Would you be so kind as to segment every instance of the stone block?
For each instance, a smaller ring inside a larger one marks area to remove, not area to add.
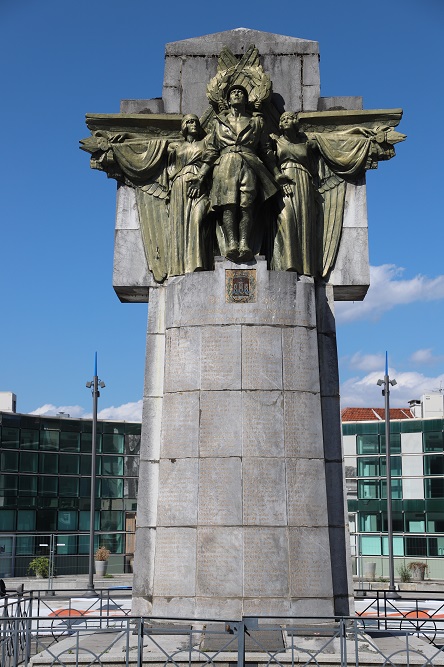
[[[240,391],[201,391],[200,410],[199,451],[200,457],[231,456],[242,456],[242,396]]]
[[[362,300],[366,293],[370,283],[368,245],[368,232],[367,228],[361,227],[343,227],[341,242],[334,268],[331,273],[329,283],[333,285],[335,300]]]
[[[158,526],[195,526],[197,522],[198,480],[198,458],[176,459],[165,459],[160,462],[158,505],[157,522]]]
[[[302,58],[294,55],[280,56],[277,57],[273,54],[264,54],[262,59],[264,69],[270,77],[272,81],[274,93],[278,95],[282,98],[282,104],[285,104],[285,110],[297,112],[302,110]]]
[[[304,597],[319,598],[328,598],[332,596],[332,585],[330,549],[328,527],[299,527],[289,529],[290,575],[290,591],[291,597],[298,598]]]
[[[191,38],[166,44],[165,50],[166,56],[218,56],[221,50],[226,46],[238,56],[242,55],[247,49],[250,44],[255,44],[262,56],[267,54],[284,55],[292,55],[318,53],[319,49],[318,42],[304,39],[241,27],[234,29]]]
[[[139,481],[137,499],[137,529],[141,528],[155,528],[157,524],[157,515],[159,484],[159,461],[153,461],[141,460],[139,470]]]
[[[295,598],[290,600],[290,609],[289,616],[296,617],[295,625],[307,624],[307,619],[319,618],[333,616],[335,612],[332,598],[330,597],[323,598],[309,597],[304,597],[301,599]],[[303,619],[299,620],[301,616]]]
[[[239,597],[242,591],[243,579],[243,539],[242,528],[224,527],[202,527],[198,529],[197,548],[197,595],[203,597]]]
[[[180,86],[168,86],[164,85],[162,91],[162,97],[164,108],[164,112],[168,114],[171,113],[180,113]]]
[[[283,384],[285,390],[292,390],[316,392],[320,391],[319,380],[319,367],[317,339],[316,330],[303,327],[286,328],[282,332],[282,343],[283,355],[282,359],[283,367]]]
[[[342,463],[343,456],[342,449],[342,428],[340,416],[340,401],[339,396],[327,397],[322,396],[321,400],[322,412],[322,419],[324,435],[324,454],[326,461],[334,461]]]
[[[318,106],[318,102],[320,93],[320,84],[316,85],[303,85],[302,90],[302,95],[303,111],[316,111]]]
[[[326,111],[335,109],[340,110],[363,110],[363,98],[359,96],[339,96],[335,97],[319,97],[318,110],[321,111]]]
[[[304,86],[315,86],[320,87],[319,59],[319,54],[313,54],[311,55],[304,55],[302,59],[302,82]]]
[[[147,334],[145,365],[145,376],[144,397],[162,397],[164,392],[164,375],[165,353],[165,334]]]
[[[319,418],[321,406],[319,394],[313,394],[305,392],[285,392],[284,397],[284,427],[286,456],[290,457],[313,458],[324,458],[322,424]]]
[[[163,98],[157,97],[158,98],[142,99],[125,99],[120,101],[120,112],[127,114],[160,114],[164,113]]]
[[[244,532],[244,597],[255,597],[260,596],[268,597],[289,596],[289,561],[287,529],[271,527],[245,527]]]
[[[166,331],[165,375],[165,392],[191,391],[200,389],[200,365],[201,333],[199,329],[195,327],[185,327],[178,329],[171,329]]]
[[[275,615],[277,616],[276,623],[280,623],[283,621],[278,617],[286,616],[290,616],[290,600],[285,598],[257,597],[255,598],[245,599],[243,607],[245,616],[264,616],[269,617]],[[274,622],[267,619],[266,623],[272,623]]]
[[[162,416],[162,407],[163,399],[160,397],[146,397],[143,399],[142,418],[141,445],[140,450],[140,460],[158,460],[160,456]]]
[[[165,334],[165,297],[166,295],[164,286],[158,286],[157,288],[153,288],[150,290],[150,294],[148,310],[148,325],[147,329],[150,334]]]
[[[241,334],[241,327],[236,324],[231,326],[212,326],[202,327],[201,360],[201,390],[220,390],[241,389],[241,347],[242,343]]]
[[[243,525],[270,526],[285,526],[287,522],[286,473],[284,459],[272,458],[243,458]]]
[[[246,391],[242,393],[243,457],[272,457],[283,456],[284,452],[284,404],[282,392],[274,391]]]
[[[148,287],[155,283],[149,270],[143,248],[140,229],[117,229],[115,233],[114,252],[113,279],[113,287],[121,300],[136,300],[147,301],[148,291]],[[131,293],[140,294],[140,299],[136,298],[130,299]],[[126,287],[130,293],[128,298]]]
[[[164,76],[163,81],[164,86],[173,87],[179,88],[181,84],[182,78],[182,66],[183,60],[179,57],[169,56],[165,58]]]
[[[172,394],[164,394],[161,445],[161,454],[162,458],[174,458],[197,457],[199,444],[199,427],[200,409],[199,392],[180,392]]]
[[[209,106],[209,102],[206,96],[206,86],[211,79],[216,73],[217,66],[215,58],[190,57],[183,59],[183,63],[181,77],[181,113],[185,114],[192,113],[197,114],[200,118]]]
[[[368,224],[367,209],[366,184],[365,176],[355,184],[347,183],[344,210],[343,227],[362,227],[367,228]]]
[[[116,200],[116,214],[115,229],[124,229],[139,230],[140,228],[139,217],[137,207],[135,191],[134,189],[122,184],[118,184]]]
[[[344,477],[344,471],[342,462],[326,462],[325,467],[326,484],[328,503],[328,519],[330,526],[343,528],[346,524],[346,507]]]
[[[156,529],[141,527],[138,526],[136,539],[137,547],[135,550],[134,559],[133,590],[133,595],[137,597],[148,597],[152,602],[154,574],[154,559],[156,539]]]
[[[317,329],[318,333],[329,334],[336,334],[335,309],[333,288],[332,285],[326,284],[320,284],[316,286],[316,309]]]
[[[323,459],[303,459],[287,458],[286,462],[287,474],[288,516],[288,522],[290,526],[308,527],[313,526],[328,526],[326,485],[325,480],[325,468]]]
[[[166,597],[158,596],[153,597],[153,616],[168,618],[182,618],[186,619],[195,617],[195,597],[178,597],[168,596]],[[164,664],[165,660],[161,663]]]
[[[154,596],[159,597],[169,596],[182,597],[195,596],[196,556],[197,532],[195,528],[177,527],[158,527],[156,531],[155,575],[154,590]]]
[[[319,368],[319,374],[321,383],[320,390],[323,396],[339,397],[339,385],[338,362],[336,336],[334,333],[326,333],[318,332]]]
[[[282,389],[282,340],[280,327],[260,326],[242,326],[242,389],[248,389],[269,390]]]
[[[350,557],[350,547],[348,530],[346,530],[342,527],[333,527],[329,528],[329,534],[332,559],[333,592],[335,597],[348,599],[349,592],[353,590]]]
[[[242,493],[241,458],[201,458],[199,465],[199,497],[198,520],[200,526],[206,525],[213,526],[217,525],[234,526],[242,525]]]
[[[196,618],[238,619],[242,618],[242,599],[238,597],[234,598],[197,597],[195,601],[195,614]],[[227,645],[230,639],[235,639],[234,635],[227,635]],[[224,663],[217,663],[220,667],[224,667]],[[228,663],[225,663],[226,667],[230,667]],[[228,646],[226,650],[230,650],[230,646]]]

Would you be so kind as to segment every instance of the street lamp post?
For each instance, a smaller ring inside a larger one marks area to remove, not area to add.
[[[96,476],[96,462],[97,440],[97,414],[98,398],[100,395],[99,387],[104,388],[106,384],[99,379],[97,373],[97,351],[95,355],[94,376],[91,382],[86,382],[86,387],[91,389],[93,400],[92,438],[91,465],[91,478],[90,501],[90,519],[89,542],[89,576],[87,590],[88,595],[95,595],[94,582],[94,539],[95,517],[95,498]]]
[[[386,452],[386,476],[387,498],[387,528],[388,546],[389,568],[389,589],[391,597],[399,597],[396,591],[394,581],[394,566],[393,543],[392,505],[391,469],[390,446],[390,406],[389,402],[390,386],[395,386],[397,383],[395,379],[390,380],[388,369],[388,355],[386,351],[386,362],[384,379],[379,379],[377,383],[379,386],[383,386],[382,393],[385,399],[385,430]]]

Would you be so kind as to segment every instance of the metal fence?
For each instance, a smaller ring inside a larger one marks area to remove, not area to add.
[[[192,664],[236,667],[277,665],[283,667],[297,665],[392,665],[444,665],[444,621],[440,605],[436,605],[436,615],[421,616],[424,601],[417,600],[416,615],[392,616],[403,613],[402,606],[382,596],[357,617],[330,618],[244,617],[240,620],[168,618],[144,618],[131,616],[123,591],[103,590],[94,599],[59,597],[59,603],[45,598],[41,592],[7,597],[3,601],[2,633],[0,640],[1,667],[15,667],[32,664],[58,666],[121,665],[125,667],[140,667],[144,664],[159,667],[170,664],[176,667],[188,667]],[[381,613],[378,617],[365,615],[374,612],[374,604]]]

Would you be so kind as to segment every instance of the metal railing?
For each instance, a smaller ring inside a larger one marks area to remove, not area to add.
[[[188,667],[192,664],[217,667],[220,663],[243,667],[247,664],[279,666],[334,664],[343,667],[350,665],[419,665],[427,667],[444,663],[444,620],[441,606],[437,604],[435,616],[421,617],[423,604],[411,605],[416,615],[396,617],[392,613],[402,613],[402,606],[382,595],[367,610],[373,613],[375,604],[380,615],[332,618],[270,617],[244,617],[240,620],[135,617],[130,614],[128,592],[103,590],[97,598],[66,597],[46,598],[41,591],[16,596],[10,595],[2,600],[0,655],[2,667],[28,666],[38,654],[38,664],[58,667],[104,665],[121,665],[125,667],[141,667],[143,663]],[[380,638],[392,638],[391,646]]]

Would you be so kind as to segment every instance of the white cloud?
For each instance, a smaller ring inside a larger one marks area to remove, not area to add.
[[[349,364],[351,368],[364,371],[378,371],[382,373],[385,367],[385,355],[381,354],[363,354],[360,352],[356,352],[350,359]]]
[[[444,275],[440,275],[435,278],[429,278],[420,274],[409,280],[399,279],[405,269],[391,264],[370,267],[370,288],[363,302],[337,302],[335,307],[338,323],[345,323],[357,320],[378,320],[383,314],[398,305],[412,303],[418,301],[430,301],[444,299]]]
[[[142,400],[128,403],[116,407],[112,406],[98,411],[98,418],[105,420],[128,421],[140,422],[142,418]],[[63,412],[65,416],[69,415],[72,418],[78,418],[91,419],[93,414],[81,406],[56,406],[52,404],[45,404],[40,407],[32,411],[30,414],[45,416],[57,416],[58,413]]]
[[[77,405],[75,406],[56,406],[52,404],[45,404],[29,413],[34,415],[49,416],[55,416],[62,411],[67,417],[68,415],[73,418],[80,418],[85,417],[85,409],[82,407]]]
[[[435,392],[444,384],[444,373],[433,378],[417,372],[401,372],[389,368],[389,375],[391,379],[395,378],[398,384],[390,389],[390,406],[395,407],[408,407],[408,400],[419,399],[423,394]],[[381,392],[382,388],[376,382],[383,377],[383,372],[370,372],[363,377],[356,376],[348,379],[341,384],[341,407],[384,407],[384,399]]]
[[[433,355],[432,348],[428,348],[424,349],[420,349],[416,351],[411,355],[410,359],[413,363],[422,364],[428,364],[432,365],[443,361],[444,357],[443,355]]]
[[[140,422],[142,419],[142,400],[138,400],[140,401],[127,403],[117,407],[112,406],[101,410],[98,414],[98,418],[108,420],[131,421]]]

